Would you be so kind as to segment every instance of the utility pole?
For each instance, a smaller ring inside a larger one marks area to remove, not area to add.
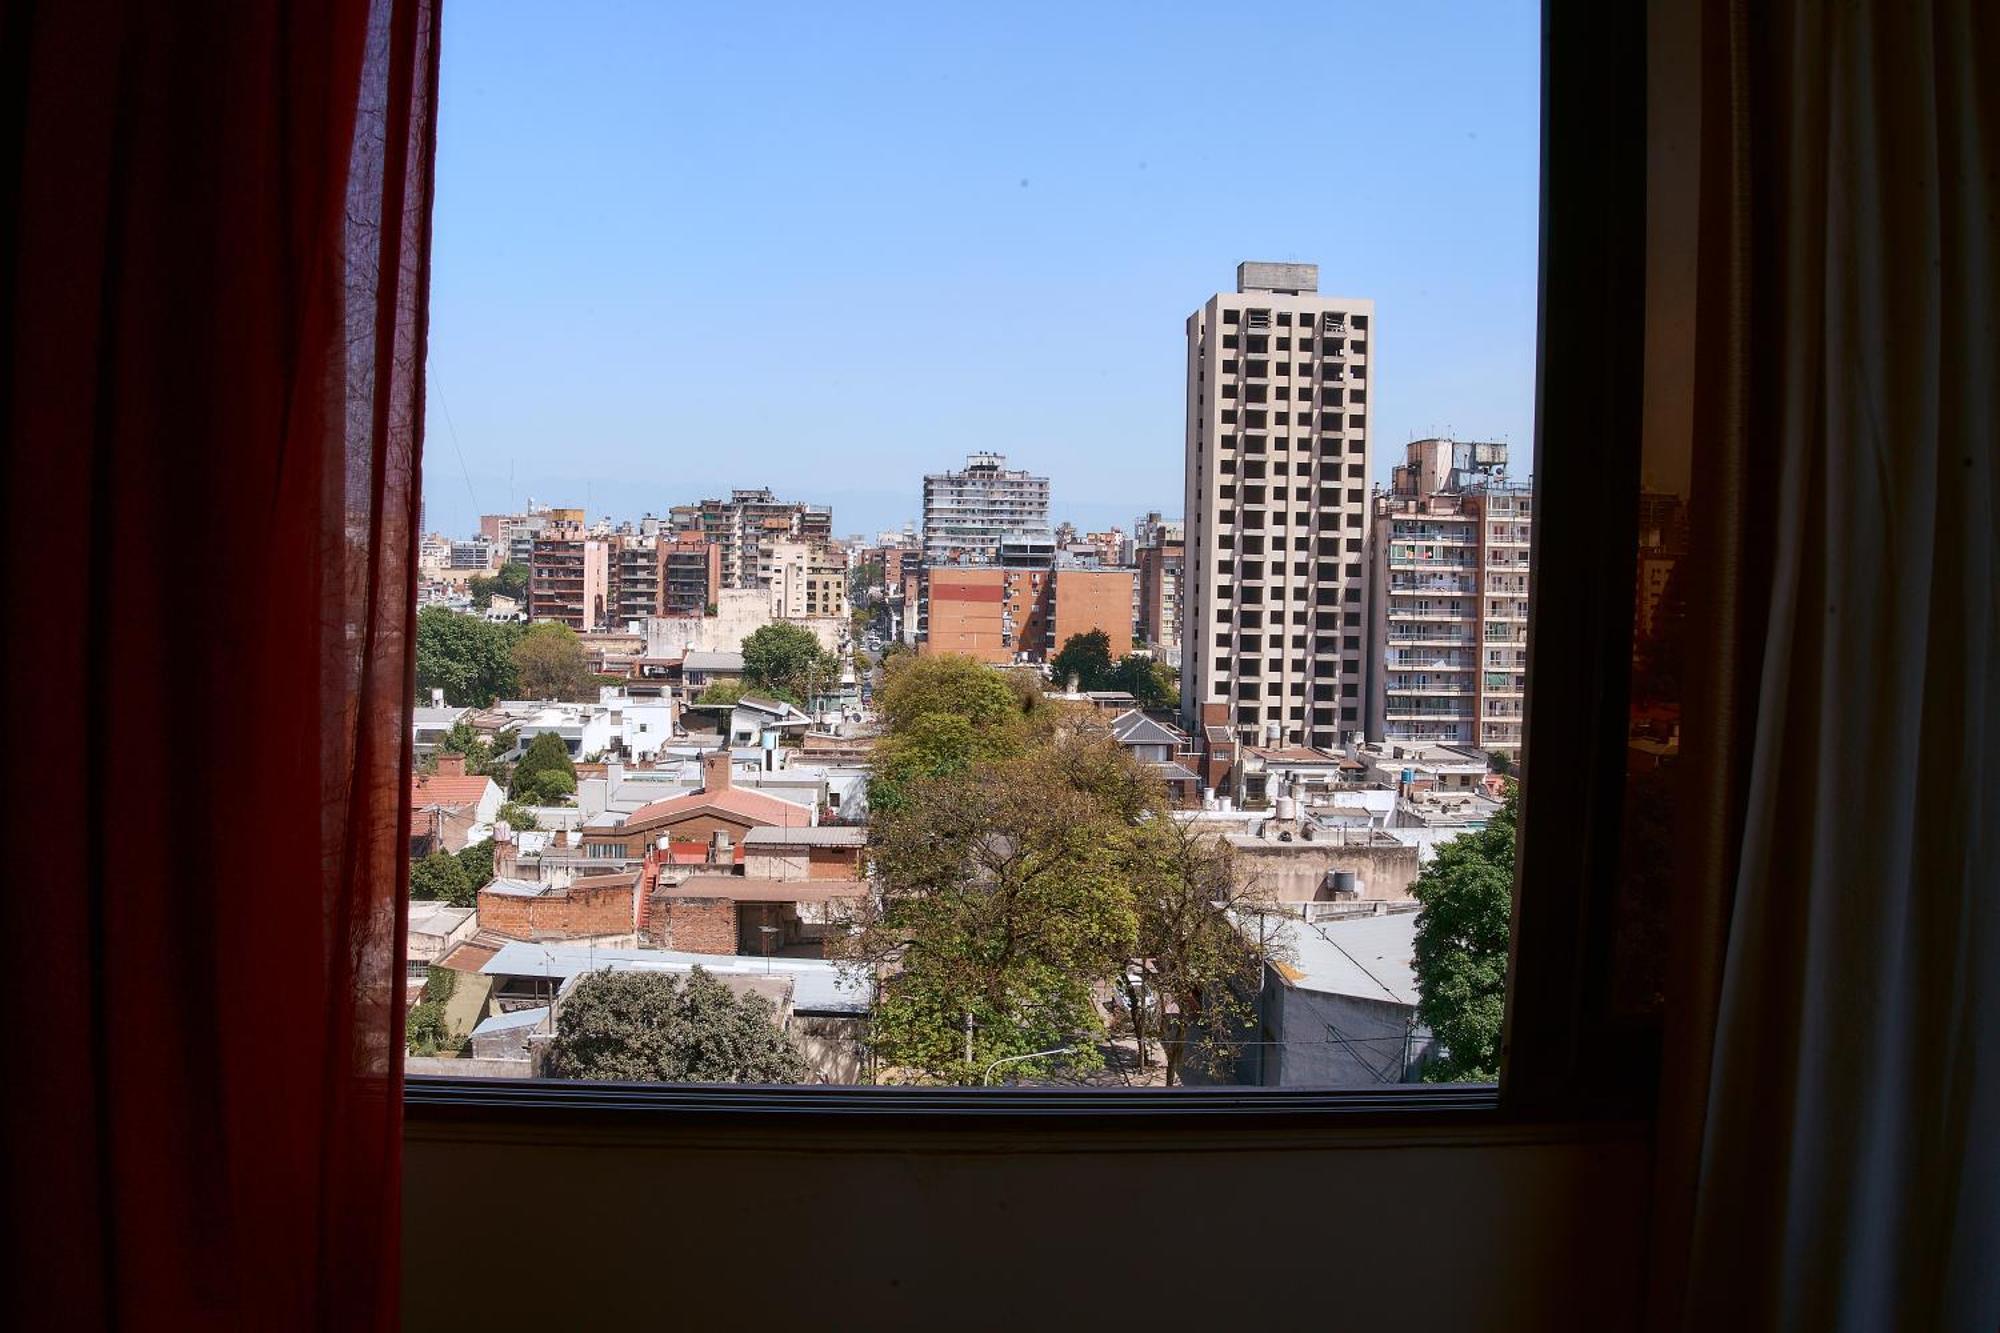
[[[967,1011],[965,1018],[965,1062],[969,1067],[973,1060],[973,1046],[974,1016],[971,1011]]]

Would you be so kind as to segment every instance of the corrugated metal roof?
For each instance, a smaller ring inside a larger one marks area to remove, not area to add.
[[[508,943],[480,969],[485,975],[567,980],[587,972],[601,970],[657,970],[680,973],[697,966],[720,975],[779,975],[791,977],[794,983],[793,1007],[801,1013],[865,1014],[872,1006],[872,983],[866,971],[853,965],[823,960],[699,954],[668,950],[609,949],[543,945],[516,941]]]
[[[507,877],[498,877],[482,888],[481,892],[505,896],[539,897],[547,893],[554,887],[546,883]]]
[[[1286,980],[1300,989],[1399,1003],[1414,1007],[1420,997],[1412,964],[1418,912],[1404,911],[1315,923],[1286,922],[1282,930],[1293,952]]]
[[[498,1032],[538,1027],[548,1022],[550,1014],[549,1008],[545,1006],[500,1014],[481,1021],[472,1031],[471,1036],[487,1035]]]

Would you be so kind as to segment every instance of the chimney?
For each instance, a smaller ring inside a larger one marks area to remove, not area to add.
[[[730,789],[732,776],[730,751],[725,747],[703,754],[703,788],[706,793],[712,794]]]
[[[442,777],[462,777],[466,775],[466,758],[463,754],[451,753],[441,753],[436,756],[436,775]]]
[[[724,865],[732,865],[734,860],[732,840],[726,831],[718,829],[711,834],[710,859],[713,864]]]

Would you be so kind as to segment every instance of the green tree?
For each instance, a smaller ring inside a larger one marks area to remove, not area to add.
[[[744,685],[737,681],[718,681],[707,686],[694,701],[697,705],[712,706],[730,706],[736,704],[746,692]]]
[[[479,735],[468,721],[461,719],[437,743],[434,753],[442,755],[456,754],[465,757],[466,773],[478,775],[490,775],[498,763],[494,744]]]
[[[759,995],[739,995],[699,966],[683,978],[667,973],[644,971],[606,971],[581,977],[561,1008],[550,1056],[550,1072],[557,1077],[596,1080],[662,1082],[793,1084],[809,1081],[812,1071],[790,1038],[778,1026],[772,1004]]]
[[[930,656],[898,656],[886,670],[887,679],[877,701],[889,728],[875,748],[869,798],[872,809],[885,812],[903,802],[905,786],[918,779],[963,776],[977,763],[991,762],[1022,754],[1029,737],[1028,718],[1039,703],[1039,692],[1029,695],[1009,677],[968,656],[943,654]]]
[[[1079,690],[1105,689],[1113,669],[1108,634],[1100,629],[1094,629],[1068,638],[1050,663],[1052,678],[1058,688],[1068,688],[1069,682],[1076,681]]]
[[[528,626],[511,651],[522,693],[534,699],[583,700],[596,698],[596,684],[588,666],[579,636],[568,626],[556,621],[541,621]]]
[[[475,575],[467,583],[474,607],[482,610],[490,608],[493,597],[497,594],[525,605],[530,570],[526,563],[510,562],[502,565],[494,576]]]
[[[839,661],[823,649],[816,634],[800,625],[781,622],[760,627],[741,642],[746,680],[756,691],[771,694],[804,706],[839,678]]]
[[[484,707],[517,691],[518,675],[511,651],[521,631],[517,625],[491,623],[477,617],[458,614],[438,605],[420,611],[417,630],[417,682],[419,699],[428,702],[434,689],[443,690],[446,702],[454,706]]]
[[[474,895],[494,879],[494,842],[489,838],[483,841],[467,845],[454,855]]]
[[[1412,892],[1422,905],[1416,927],[1413,965],[1419,988],[1418,1017],[1442,1043],[1444,1052],[1425,1069],[1431,1081],[1491,1081],[1497,1078],[1515,869],[1516,790],[1510,789],[1505,806],[1482,828],[1439,845],[1432,861],[1419,875]]]
[[[883,979],[872,1028],[878,1057],[910,1078],[976,1084],[993,1060],[1069,1048],[1066,1054],[1010,1063],[1010,1077],[1040,1077],[1060,1066],[1086,1071],[1102,1063],[1095,1045],[1105,1032],[1093,989],[1115,974],[1134,949],[1139,923],[1121,841],[1129,827],[1116,799],[1108,801],[1092,779],[1122,757],[1076,753],[1110,744],[1103,737],[1069,733],[1018,757],[975,766],[968,772],[911,781],[894,807],[871,818],[870,863],[879,891],[829,946],[835,953],[874,964]],[[971,1058],[966,1053],[966,1016],[972,1019]]]
[[[472,883],[463,864],[451,853],[439,849],[413,864],[410,876],[410,891],[412,899],[441,901],[454,906],[471,906],[478,886]]]
[[[1179,701],[1179,673],[1167,663],[1136,654],[1128,654],[1117,662],[1108,674],[1104,688],[1130,692],[1140,708],[1167,708],[1176,706]]]
[[[1197,834],[1192,827],[1166,815],[1163,804],[1132,833],[1131,879],[1137,896],[1139,929],[1132,969],[1159,1004],[1149,1012],[1142,996],[1131,997],[1139,1037],[1159,1039],[1165,1058],[1165,1082],[1171,1087],[1192,1070],[1214,1078],[1225,1078],[1235,1063],[1236,1049],[1230,1039],[1253,1025],[1264,960],[1276,955],[1268,948],[1262,957],[1237,924],[1243,915],[1275,906],[1274,894],[1239,875],[1227,841]]]
[[[885,680],[876,703],[890,731],[901,730],[926,714],[954,714],[965,718],[977,728],[1016,726],[1030,706],[1003,674],[968,655],[950,654],[919,655],[906,653],[884,658]]]
[[[406,1017],[406,1048],[411,1055],[434,1056],[443,1051],[456,1051],[463,1046],[463,1037],[451,1029],[445,1018],[445,1006],[455,992],[457,976],[452,970],[432,965],[429,970],[427,980],[418,1003],[411,1007]]]
[[[497,816],[498,820],[507,823],[514,831],[531,830],[538,827],[538,821],[533,811],[528,805],[509,799],[500,808]]]
[[[517,800],[532,804],[557,804],[576,791],[574,763],[562,738],[553,732],[543,732],[533,738],[514,770],[511,795]]]

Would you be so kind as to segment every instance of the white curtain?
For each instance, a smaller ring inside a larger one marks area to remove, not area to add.
[[[1659,1327],[1892,1330],[2000,1328],[2000,544],[1996,201],[2000,185],[2000,5],[1981,0],[1717,0],[1704,8],[1703,333],[1716,341],[1694,486],[1727,525],[1713,578],[1740,581],[1731,604],[1743,641],[1717,653],[1742,680],[1715,682],[1707,722],[1690,699],[1689,729],[1710,725],[1740,762],[1734,811],[1708,830],[1729,844],[1713,884],[1692,883],[1686,919],[1711,925],[1710,959],[1682,973],[1708,985],[1686,1005],[1698,1027],[1663,1090],[1661,1247],[1670,1281],[1653,1289]]]

